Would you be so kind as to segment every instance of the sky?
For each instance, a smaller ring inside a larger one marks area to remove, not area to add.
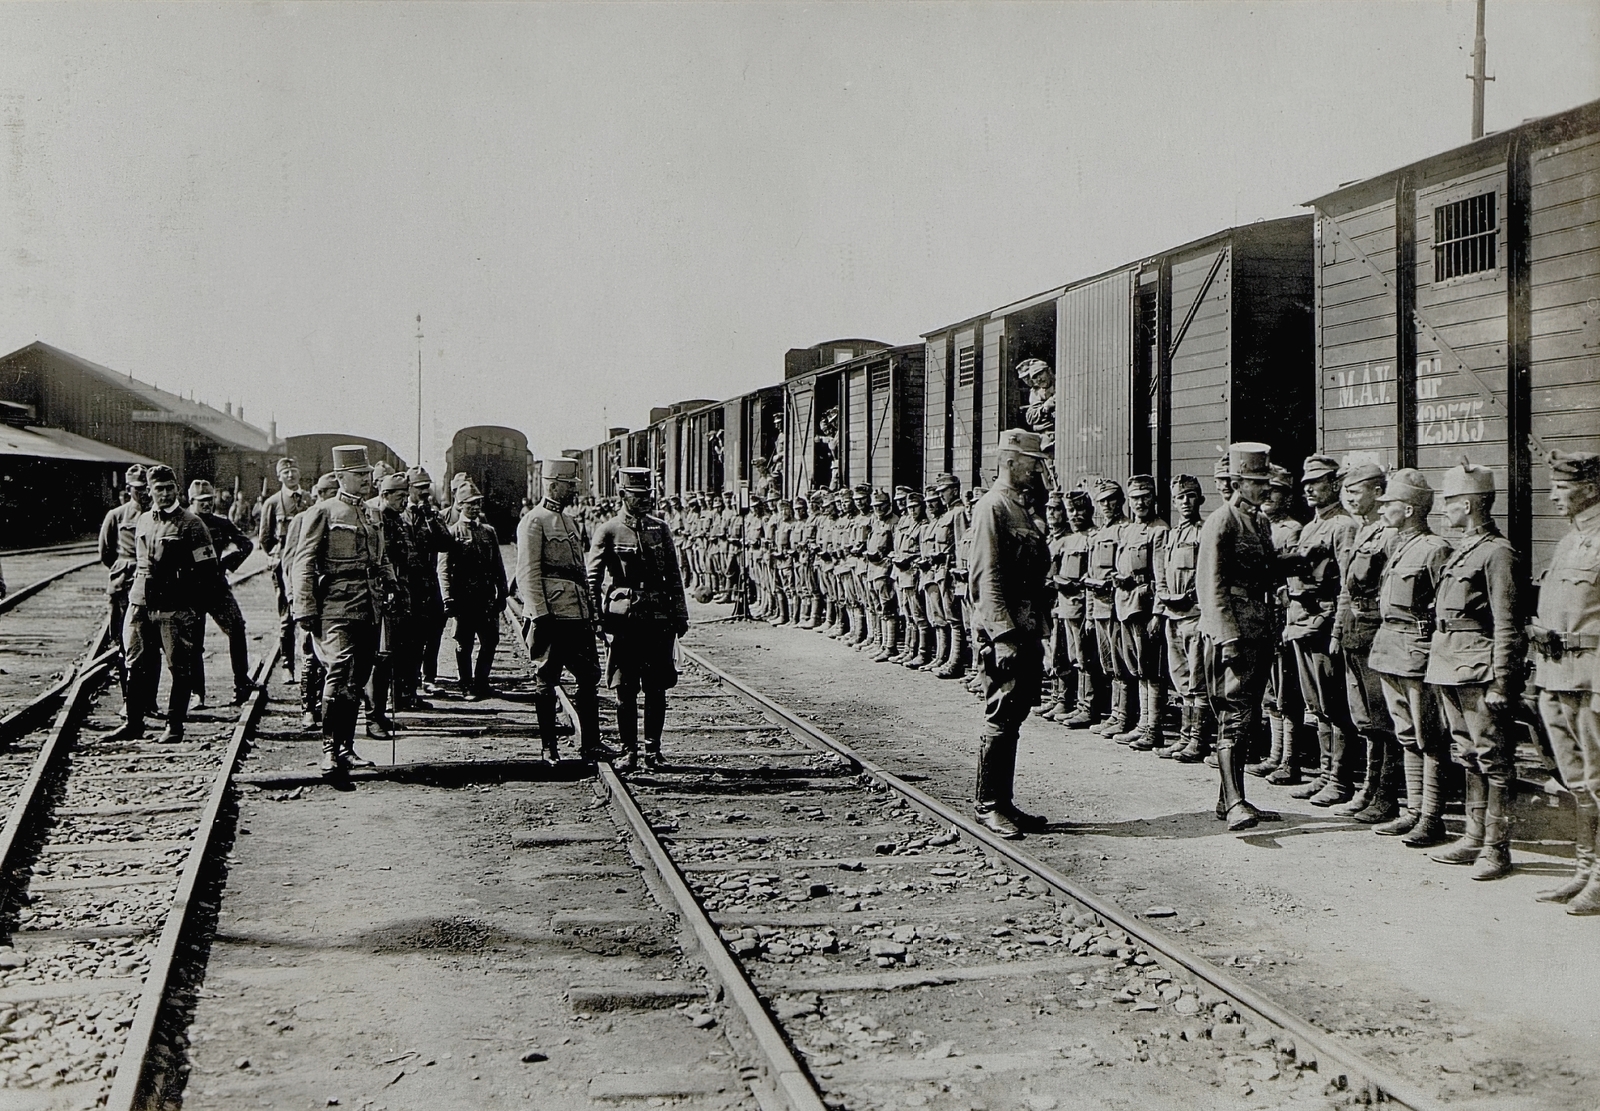
[[[539,455],[598,442],[607,426],[643,426],[651,406],[689,398],[725,398],[781,380],[784,350],[843,336],[907,343],[942,325],[1233,225],[1290,214],[1330,189],[1469,140],[1472,2],[864,3],[449,3],[25,4],[0,7],[0,349],[41,340],[185,395],[244,406],[247,420],[282,434],[350,431],[416,457],[418,314],[422,315],[423,459],[436,469],[456,427],[498,423],[522,429]],[[1488,0],[1489,130],[1600,98],[1600,0]]]

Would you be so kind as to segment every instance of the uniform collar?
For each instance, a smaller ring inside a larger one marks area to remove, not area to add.
[[[1600,530],[1600,503],[1596,503],[1579,513],[1573,520],[1573,524],[1580,532],[1592,532]]]
[[[354,506],[361,506],[365,504],[364,500],[356,495],[349,494],[342,490],[336,494],[337,499],[347,505]]]
[[[1331,517],[1349,514],[1337,500],[1326,506],[1316,509],[1315,514],[1318,520],[1324,520]],[[1286,511],[1284,516],[1291,516]]]
[[[562,512],[561,507],[548,498],[541,499],[541,506],[553,512],[558,514]]]
[[[166,510],[161,510],[152,504],[151,512],[156,519],[163,521],[171,521],[179,518],[182,514],[182,506],[175,502],[173,506]]]

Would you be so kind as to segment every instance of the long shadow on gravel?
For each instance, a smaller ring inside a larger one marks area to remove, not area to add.
[[[1115,837],[1189,839],[1228,835],[1226,826],[1210,809],[1198,812],[1174,814],[1116,822],[1096,823],[1061,823],[1064,832]],[[1278,847],[1273,843],[1283,837],[1370,831],[1369,827],[1352,822],[1320,817],[1301,818],[1285,814],[1280,821],[1263,823],[1239,839],[1269,847]]]

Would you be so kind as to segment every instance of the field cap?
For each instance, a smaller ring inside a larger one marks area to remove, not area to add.
[[[896,485],[894,488],[894,495],[897,499],[915,495],[917,492],[914,488],[902,485]]]
[[[210,481],[203,479],[196,479],[191,482],[188,489],[188,499],[192,502],[201,497],[215,497],[216,493],[215,487]]]
[[[175,473],[171,467],[164,464],[156,464],[147,469],[146,475],[147,481],[152,484],[159,482],[169,482],[176,483],[177,479]]]
[[[1340,475],[1342,485],[1349,485],[1366,481],[1377,481],[1381,483],[1386,479],[1386,473],[1380,465],[1371,461],[1353,462],[1347,461]]]
[[[1229,444],[1227,477],[1235,479],[1254,479],[1270,481],[1270,466],[1268,458],[1271,450],[1270,445],[1259,442],[1244,441]]]
[[[148,481],[146,467],[136,464],[127,468],[124,478],[125,486],[132,488],[141,488],[146,486]]]
[[[1203,495],[1203,489],[1199,480],[1194,476],[1186,474],[1181,474],[1174,477],[1171,482],[1170,488],[1174,495],[1192,491]]]
[[[367,446],[358,444],[332,446],[333,471],[369,471],[373,468],[369,464]]]
[[[1092,510],[1092,499],[1086,490],[1075,488],[1064,492],[1064,504],[1069,507],[1075,506],[1084,509]]]
[[[1000,452],[1010,452],[1042,459],[1047,457],[1041,449],[1041,439],[1039,434],[1021,429],[1009,429],[1002,432],[997,447]]]
[[[647,468],[626,467],[618,470],[618,486],[619,492],[624,490],[642,492],[649,492],[651,488],[651,471]]]
[[[1128,479],[1126,488],[1127,494],[1143,493],[1154,494],[1156,489],[1156,483],[1154,478],[1147,474],[1133,475]]]
[[[385,495],[396,492],[407,492],[411,485],[406,474],[395,472],[385,476],[380,487],[380,493]]]
[[[1550,463],[1553,479],[1557,481],[1574,482],[1600,482],[1600,454],[1589,452],[1565,452],[1557,450],[1552,452]]]
[[[872,489],[868,484],[862,483],[854,486],[853,491],[854,495],[870,497],[873,493]]]
[[[886,491],[881,489],[877,489],[872,491],[871,497],[874,504],[882,504],[887,505],[892,504],[892,500],[891,495]]]
[[[1469,494],[1495,493],[1495,481],[1493,472],[1489,467],[1472,464],[1465,455],[1461,455],[1457,466],[1446,471],[1441,482],[1440,496],[1447,498]]]
[[[294,458],[285,456],[280,458],[276,461],[274,466],[275,472],[280,472],[287,468],[299,469],[299,464]]]
[[[1338,462],[1330,456],[1319,454],[1306,457],[1302,469],[1301,482],[1305,483],[1326,477],[1339,474],[1340,468]]]
[[[374,483],[381,483],[383,479],[387,478],[389,474],[393,473],[394,469],[390,464],[383,460],[379,460],[372,467]]]
[[[1049,373],[1051,369],[1048,363],[1040,359],[1030,358],[1019,364],[1016,369],[1016,373],[1025,381],[1030,381],[1042,373]]]
[[[480,503],[483,499],[483,495],[470,480],[458,488],[454,498],[455,504],[462,505]]]
[[[578,474],[578,460],[564,458],[544,459],[542,466],[542,477],[546,480],[558,480],[570,482],[576,481]]]
[[[322,475],[318,480],[314,488],[314,493],[334,493],[338,491],[338,481],[334,472],[329,472]]]
[[[1115,480],[1101,479],[1096,484],[1093,496],[1094,500],[1098,502],[1114,498],[1120,498],[1124,495],[1122,488]]]
[[[943,494],[941,487],[936,483],[929,483],[924,490],[924,494],[929,497],[938,498],[942,500]]]
[[[1291,491],[1294,487],[1294,481],[1291,472],[1283,466],[1275,464],[1269,464],[1269,486]]]
[[[1046,505],[1047,509],[1057,509],[1065,512],[1065,503],[1062,492],[1058,490],[1052,490],[1047,494]]]
[[[418,466],[409,469],[406,473],[406,477],[411,487],[431,487],[432,483],[431,477],[424,467]]]
[[[1422,471],[1413,468],[1404,468],[1389,474],[1385,492],[1378,498],[1380,502],[1403,502],[1425,510],[1431,509],[1435,494]]]

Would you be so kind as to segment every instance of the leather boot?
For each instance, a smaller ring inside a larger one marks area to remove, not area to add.
[[[612,760],[618,754],[602,743],[600,736],[598,697],[596,688],[579,687],[572,695],[571,700],[576,713],[581,755],[585,761]]]
[[[1023,831],[1011,814],[1010,802],[1015,768],[1015,740],[991,735],[986,732],[980,743],[975,799],[975,812],[984,826],[1004,839],[1016,839],[1023,836]]]
[[[104,742],[117,742],[143,739],[146,735],[146,727],[142,716],[135,714],[127,721],[100,739]]]
[[[341,769],[338,757],[338,746],[336,741],[324,735],[321,746],[321,757],[319,765],[319,769],[322,775],[328,776],[337,774]]]
[[[361,757],[354,749],[352,739],[341,742],[341,754],[344,764],[351,768],[372,768],[376,766],[374,762]]]
[[[1423,753],[1423,792],[1418,821],[1411,831],[1402,837],[1402,843],[1413,848],[1428,847],[1443,843],[1448,835],[1442,820],[1443,797],[1442,792],[1442,764],[1438,757],[1429,753]]]
[[[1366,807],[1350,816],[1357,822],[1374,825],[1392,820],[1398,813],[1397,796],[1403,788],[1403,772],[1398,745],[1389,737],[1375,733],[1368,738],[1369,749],[1377,752],[1377,767],[1375,772],[1370,761],[1368,775],[1377,777]]]
[[[1468,865],[1476,862],[1484,845],[1485,817],[1487,801],[1487,784],[1483,777],[1469,770],[1466,775],[1464,811],[1465,815],[1465,827],[1462,837],[1432,855],[1432,859],[1441,863],[1457,865]]]
[[[1278,819],[1277,813],[1258,810],[1245,799],[1243,785],[1243,768],[1236,749],[1231,746],[1217,749],[1219,775],[1221,783],[1221,800],[1219,804],[1224,813],[1230,831],[1241,831],[1255,827],[1261,821]]]
[[[1202,702],[1197,700],[1193,705],[1193,715],[1189,740],[1185,747],[1174,754],[1173,759],[1181,763],[1196,763],[1204,760],[1211,748],[1211,732],[1214,722],[1207,706]]]
[[[917,654],[906,663],[907,668],[915,670],[926,668],[933,662],[936,650],[935,645],[935,630],[930,626],[923,626],[915,630],[915,638],[917,642]]]
[[[472,650],[459,648],[456,651],[456,660],[458,668],[458,681],[462,698],[471,698],[473,691]]]
[[[1374,834],[1385,836],[1398,836],[1410,833],[1419,820],[1422,801],[1424,760],[1421,754],[1408,748],[1401,748],[1406,803],[1395,818],[1374,827]]]
[[[1365,768],[1362,781],[1348,802],[1333,808],[1335,813],[1345,816],[1352,816],[1366,808],[1379,788],[1379,774],[1381,770],[1381,751],[1371,738],[1363,738],[1365,745]]]
[[[1318,741],[1319,759],[1318,774],[1305,785],[1290,792],[1291,798],[1308,799],[1318,794],[1327,786],[1331,776],[1331,726],[1319,721],[1316,727]]]
[[[1329,737],[1328,760],[1328,780],[1321,791],[1307,798],[1312,806],[1329,807],[1348,802],[1354,793],[1351,781],[1351,773],[1347,759],[1348,737],[1344,730],[1329,722],[1326,726]]]
[[[1123,729],[1109,735],[1114,742],[1125,745],[1129,744],[1139,737],[1144,712],[1142,683],[1136,679],[1123,682],[1123,687],[1126,709]]]
[[[666,710],[666,691],[646,690],[644,696],[643,726],[644,730],[644,749],[643,762],[647,768],[658,769],[664,764],[661,748]]]
[[[542,745],[542,755],[545,762],[553,765],[559,761],[557,711],[558,707],[556,695],[552,693],[536,695],[534,703]]]
[[[1293,719],[1280,715],[1282,726],[1282,739],[1283,745],[1278,766],[1265,777],[1268,783],[1277,786],[1290,786],[1301,785],[1304,781],[1300,765],[1302,745],[1297,724]]]
[[[958,623],[952,623],[949,629],[950,646],[947,664],[936,673],[940,679],[959,679],[966,674],[966,662],[965,657],[967,646],[964,626]]]
[[[872,657],[873,662],[887,662],[892,658],[897,637],[897,629],[898,619],[884,615],[880,620],[879,642],[877,651]]]
[[[632,772],[638,763],[638,706],[637,695],[625,697],[619,695],[616,704],[616,717],[620,751],[615,763],[615,769],[619,772]]]
[[[1577,828],[1575,834],[1575,870],[1572,879],[1559,887],[1536,893],[1535,899],[1542,902],[1567,903],[1583,891],[1594,872],[1597,821],[1600,817],[1600,811],[1592,803],[1586,806],[1580,805],[1577,812]]]
[[[1166,744],[1162,728],[1158,698],[1160,691],[1158,685],[1150,681],[1141,679],[1138,683],[1141,713],[1137,735],[1129,744],[1130,749],[1138,751],[1150,751]]]
[[[1259,778],[1269,776],[1283,763],[1285,722],[1283,716],[1275,710],[1268,710],[1265,715],[1269,731],[1270,747],[1267,756],[1261,761],[1247,765],[1245,770],[1248,774]]]
[[[1471,878],[1476,881],[1486,881],[1500,878],[1511,873],[1513,869],[1510,853],[1511,837],[1510,793],[1506,786],[1490,782],[1487,786],[1487,805],[1484,817],[1483,847],[1478,854]]]

